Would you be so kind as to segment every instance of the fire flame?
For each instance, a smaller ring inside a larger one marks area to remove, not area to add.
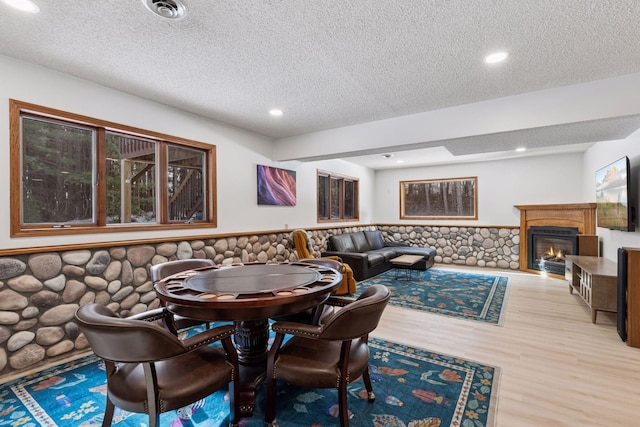
[[[564,258],[564,254],[562,250],[554,251],[554,250],[553,246],[550,246],[549,250],[547,253],[547,255],[554,257],[558,259],[562,259]]]

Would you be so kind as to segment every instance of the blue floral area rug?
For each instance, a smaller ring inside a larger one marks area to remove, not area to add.
[[[351,426],[398,427],[474,427],[493,426],[499,380],[499,368],[373,338],[370,342],[371,354],[370,367],[376,401],[367,402],[363,381],[359,379],[351,384],[348,391],[349,409],[352,415]],[[101,425],[106,398],[106,381],[103,363],[94,356],[89,356],[0,386],[0,426],[23,427],[84,427]],[[277,401],[277,422],[280,427],[326,427],[339,425],[336,389],[298,389],[279,383]],[[226,426],[228,422],[228,394],[221,391],[187,407],[161,415],[161,427],[209,427]],[[116,408],[113,426],[148,427],[147,415],[124,412]],[[240,425],[246,427],[263,426],[265,386],[259,387],[254,417],[242,420]]]
[[[414,309],[498,325],[502,323],[502,314],[509,281],[508,277],[490,274],[480,274],[432,268],[425,271],[411,270],[411,277],[408,270],[400,271],[390,270],[367,280],[358,283],[358,288],[360,292],[366,287],[375,284],[381,284],[387,286],[391,292],[389,304],[406,308]]]

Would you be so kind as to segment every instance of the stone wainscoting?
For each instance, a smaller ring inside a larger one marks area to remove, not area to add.
[[[471,227],[377,225],[379,226],[345,228],[329,230],[310,230],[314,254],[317,258],[327,248],[329,235],[365,230],[372,230],[379,229],[382,233],[384,240],[390,242],[403,242],[416,247],[430,247],[436,249],[435,263],[518,270],[520,257],[520,232],[518,227]]]
[[[151,242],[139,245],[100,247],[0,256],[0,382],[23,372],[90,351],[88,343],[77,327],[74,315],[79,306],[95,302],[108,306],[123,317],[158,307],[160,303],[154,291],[149,272],[149,266],[175,259],[208,258],[219,264],[277,261],[296,261],[297,257],[288,231],[259,234],[169,242]],[[519,228],[372,225],[368,226],[309,230],[316,256],[327,249],[328,236],[354,231],[380,229],[386,241],[404,241],[413,246],[434,247],[437,251],[436,263],[442,263],[517,270],[519,265]]]
[[[520,233],[519,228],[493,227],[460,227],[438,226],[390,226],[378,226],[382,233],[385,241],[403,241],[417,247],[431,247],[436,249],[435,263],[518,270],[520,257]]]

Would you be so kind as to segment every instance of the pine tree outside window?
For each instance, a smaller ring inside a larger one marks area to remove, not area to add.
[[[10,99],[11,204],[11,237],[59,234],[81,234],[144,229],[200,227],[215,227],[215,146],[204,143],[144,130],[17,101]]]

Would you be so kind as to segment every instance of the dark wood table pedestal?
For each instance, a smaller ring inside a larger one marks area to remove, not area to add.
[[[236,331],[234,339],[238,353],[239,371],[239,401],[236,406],[237,410],[241,417],[249,417],[253,415],[257,388],[265,378],[267,361],[267,355],[269,335],[269,324],[267,319],[261,319],[257,320],[237,321],[235,322]]]

